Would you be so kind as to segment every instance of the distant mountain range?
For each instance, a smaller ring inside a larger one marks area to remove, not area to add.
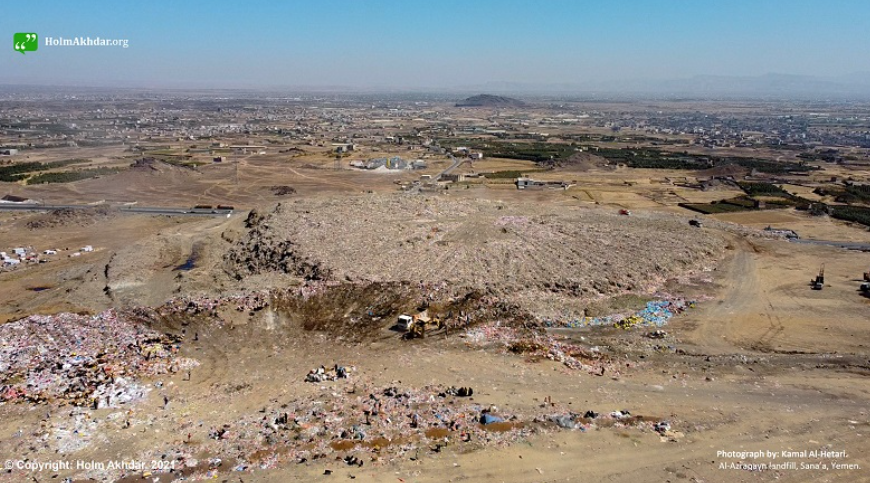
[[[835,77],[822,77],[780,74],[767,74],[759,76],[721,76],[707,75],[681,79],[659,80],[639,80],[629,79],[604,82],[583,82],[540,84],[534,83],[490,82],[479,85],[464,86],[456,91],[483,91],[501,94],[547,94],[626,95],[711,98],[724,97],[820,99],[825,98],[847,98],[870,99],[870,73],[863,72]]]
[[[494,97],[508,100],[484,99],[478,102],[490,103],[495,108],[499,102],[521,102],[506,96],[527,98],[537,96],[582,97],[607,99],[630,98],[745,99],[820,100],[870,100],[870,72],[858,72],[852,74],[828,77],[781,74],[768,74],[756,76],[733,76],[701,75],[687,78],[656,80],[620,79],[608,81],[578,81],[551,83],[496,81],[475,84],[447,86],[399,86],[299,85],[245,86],[216,88],[196,87],[194,82],[172,88],[131,84],[113,85],[118,91],[165,92],[176,91],[176,94],[195,92],[217,94],[258,96],[268,92],[280,97],[294,93],[351,94],[432,95],[449,99],[458,99],[481,92],[488,92]],[[60,86],[27,82],[10,83],[11,79],[0,81],[0,95],[10,92],[55,93],[60,90],[73,92],[92,91],[104,91],[107,86],[65,85]],[[476,102],[474,96],[461,102]]]

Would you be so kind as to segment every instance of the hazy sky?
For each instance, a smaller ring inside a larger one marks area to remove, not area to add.
[[[3,1],[0,25],[7,47],[0,49],[0,83],[20,83],[154,87],[252,87],[297,86],[404,87],[429,88],[464,86],[496,81],[532,83],[578,83],[628,79],[669,79],[700,75],[759,75],[771,72],[831,76],[870,70],[870,2],[859,0],[845,1],[766,0],[528,1],[359,0],[253,1],[23,1]],[[129,47],[45,47],[44,38],[78,36],[129,39]],[[14,32],[36,32],[41,36],[39,50],[22,55],[12,49]]]

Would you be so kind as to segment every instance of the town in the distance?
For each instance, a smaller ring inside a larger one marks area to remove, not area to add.
[[[702,2],[471,1],[399,2],[388,0],[97,3],[36,0],[5,5],[0,72],[0,483],[166,483],[198,481],[229,483],[577,483],[801,483],[870,481],[870,55],[870,3],[809,0]]]

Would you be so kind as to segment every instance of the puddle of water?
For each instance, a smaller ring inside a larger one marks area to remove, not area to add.
[[[196,263],[195,265],[196,260],[195,256],[191,255],[184,263],[176,267],[173,271],[189,271],[196,267]]]

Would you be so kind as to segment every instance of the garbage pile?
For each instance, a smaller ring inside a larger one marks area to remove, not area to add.
[[[601,375],[608,369],[616,369],[606,356],[585,348],[579,345],[566,342],[560,338],[541,332],[504,326],[496,323],[484,325],[469,329],[464,334],[467,344],[474,347],[481,347],[494,344],[498,345],[508,352],[527,356],[532,358],[547,359],[562,363],[568,368],[578,370],[584,370],[590,373]]]
[[[136,377],[174,372],[198,365],[195,360],[177,357],[181,337],[158,333],[112,310],[108,310],[97,315],[91,316],[63,313],[49,316],[35,315],[0,326],[0,401],[44,403],[55,401],[90,407],[112,407],[141,399],[147,390],[135,383]]]
[[[653,432],[663,435],[671,433],[671,423],[667,421],[652,422],[657,419],[632,414],[627,410],[618,410],[607,413],[599,413],[593,410],[589,410],[584,413],[580,413],[567,410],[556,410],[545,416],[536,417],[535,422],[550,422],[563,429],[586,431],[598,427],[611,427],[621,429],[631,428],[646,432]]]
[[[221,307],[232,306],[236,311],[253,313],[269,306],[270,291],[259,291],[240,295],[232,295],[220,297],[182,297],[171,299],[157,309],[158,313],[163,316],[178,315],[185,315],[192,316],[203,315],[217,319],[221,319],[218,312]]]
[[[305,378],[305,381],[314,383],[318,382],[335,381],[339,379],[347,379],[349,376],[349,372],[347,368],[337,364],[331,369],[326,369],[323,365],[308,372]]]
[[[402,388],[395,386],[381,387],[360,383],[349,390],[326,390],[313,398],[291,401],[232,422],[208,429],[208,439],[198,446],[197,451],[236,461],[235,471],[243,471],[251,467],[270,468],[287,463],[303,463],[319,459],[342,460],[355,466],[384,463],[401,456],[421,451],[440,451],[443,446],[462,443],[483,444],[509,444],[534,432],[518,415],[449,394],[452,388],[441,386],[428,386],[420,389]]]
[[[630,315],[618,314],[599,317],[583,317],[578,319],[564,320],[544,320],[543,326],[550,327],[574,328],[596,326],[612,326],[617,328],[628,329],[635,327],[661,327],[667,324],[670,319],[688,309],[696,307],[696,302],[678,298],[667,298],[667,299],[651,301],[646,304],[645,308]]]
[[[195,446],[177,443],[170,447],[155,448],[141,458],[170,457],[189,467],[197,466],[201,471],[189,475],[191,479],[219,477],[218,472],[244,472],[255,468],[268,469],[294,464],[305,464],[319,461],[358,467],[379,466],[448,449],[461,452],[492,445],[505,446],[525,440],[533,434],[566,429],[584,431],[596,428],[629,428],[662,435],[670,431],[670,423],[632,414],[626,410],[603,413],[592,411],[577,413],[563,405],[549,404],[543,409],[523,413],[450,395],[456,387],[428,386],[418,389],[347,382],[344,387],[325,389],[316,395],[264,408],[255,414],[204,429],[204,437],[194,436]],[[210,454],[209,464],[196,460]]]

